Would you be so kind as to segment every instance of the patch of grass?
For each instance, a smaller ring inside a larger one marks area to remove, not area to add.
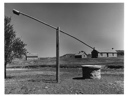
[[[124,92],[123,82],[124,80],[124,69],[123,71],[124,65],[124,59],[122,58],[116,57],[118,58],[91,58],[77,59],[61,58],[60,61],[60,82],[56,84],[56,59],[54,58],[47,58],[39,60],[26,61],[16,62],[16,61],[9,65],[8,64],[8,68],[24,68],[29,70],[15,70],[11,71],[7,70],[7,79],[5,79],[5,94],[123,94]],[[101,71],[101,76],[103,77],[99,80],[95,79],[73,79],[76,78],[81,78],[82,76],[82,70],[81,65],[89,65],[87,64],[98,65],[102,65],[103,67]]]
[[[104,70],[108,72],[107,74],[102,74],[102,78],[100,80],[96,79],[74,79],[72,78],[78,77],[82,77],[82,69],[80,68],[61,68],[60,71],[60,82],[58,83],[56,83],[56,78],[54,72],[55,74],[55,68],[50,67],[44,67],[40,69],[34,69],[26,71],[7,71],[7,75],[12,77],[5,80],[5,93],[8,94],[123,94],[123,74],[115,74],[120,71],[118,70],[109,70],[111,69]],[[41,74],[37,74],[41,72],[45,72]],[[124,70],[120,70],[121,73]],[[109,73],[110,71],[110,75]],[[114,74],[111,74],[112,73]]]
[[[60,67],[63,68],[78,68],[82,66],[80,65],[87,65],[89,64],[94,65],[98,65],[113,66],[124,66],[124,58],[122,57],[113,57],[109,58],[82,58],[84,59],[78,58],[80,59],[76,58],[60,58]],[[20,61],[16,61],[12,62],[13,63],[9,65],[6,67],[21,68],[30,68],[43,67],[47,67],[45,66],[50,67],[55,67],[56,65],[56,59],[54,58],[46,58],[42,59],[36,60]]]

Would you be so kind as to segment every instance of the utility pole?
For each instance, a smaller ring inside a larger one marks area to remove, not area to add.
[[[60,77],[60,72],[59,74],[60,70],[59,57],[59,34],[60,36],[59,31],[60,31],[59,27],[57,27],[56,32],[56,80],[58,84],[59,82],[59,77],[60,79],[59,75]]]

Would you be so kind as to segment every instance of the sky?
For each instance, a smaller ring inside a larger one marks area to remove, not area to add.
[[[124,48],[124,4],[122,3],[60,3],[28,3],[6,3],[4,4],[5,10],[4,8],[5,16],[11,17],[12,21],[11,22],[13,25],[16,32],[17,37],[20,37],[27,45],[26,47],[29,53],[38,54],[39,57],[54,57],[56,54],[56,32],[55,30],[44,25],[36,21],[22,15],[18,16],[12,13],[12,9],[16,9],[20,11],[36,18],[47,23],[56,27],[60,27],[60,29],[76,37],[89,45],[93,47],[100,52],[101,51],[111,51],[113,47],[116,50],[123,50]],[[76,40],[66,35],[60,33],[60,55],[63,55],[69,53],[77,53],[80,51],[84,51],[89,54],[90,52],[91,54],[92,49],[88,47]]]

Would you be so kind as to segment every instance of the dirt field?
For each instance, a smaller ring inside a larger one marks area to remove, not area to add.
[[[15,61],[11,64],[7,66],[7,79],[5,79],[5,94],[123,94],[124,92],[124,60],[121,56],[120,58],[98,58],[94,59],[90,58],[82,59],[75,59],[61,58],[60,61],[60,82],[56,84],[56,73],[55,69],[56,59],[54,58],[44,58],[39,60],[25,61],[20,60],[16,61]],[[90,64],[95,65],[102,65],[101,75],[101,79],[100,80],[96,79],[82,79],[82,70],[81,65],[85,64],[84,65]]]
[[[7,70],[7,74],[8,78],[5,81],[5,94],[123,94],[124,92],[124,82],[123,84],[124,79],[123,70],[121,69],[116,69],[118,70],[112,69],[108,69],[102,70],[102,77],[100,80],[94,79],[81,79],[82,75],[82,69],[80,68],[61,68],[60,73],[60,82],[58,83],[56,83],[55,79],[55,68],[48,67],[44,67],[44,68],[35,68],[27,70]]]

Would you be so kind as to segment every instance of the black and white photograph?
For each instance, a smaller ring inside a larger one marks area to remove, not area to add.
[[[120,95],[124,94],[124,29],[124,2],[110,2],[105,3],[101,2],[90,2],[92,3],[84,2],[44,2],[33,2],[35,3],[27,2],[17,2],[13,3],[9,2],[5,2],[4,5],[4,70],[4,95],[15,94],[52,94],[85,95],[102,94],[113,95],[117,94]]]

